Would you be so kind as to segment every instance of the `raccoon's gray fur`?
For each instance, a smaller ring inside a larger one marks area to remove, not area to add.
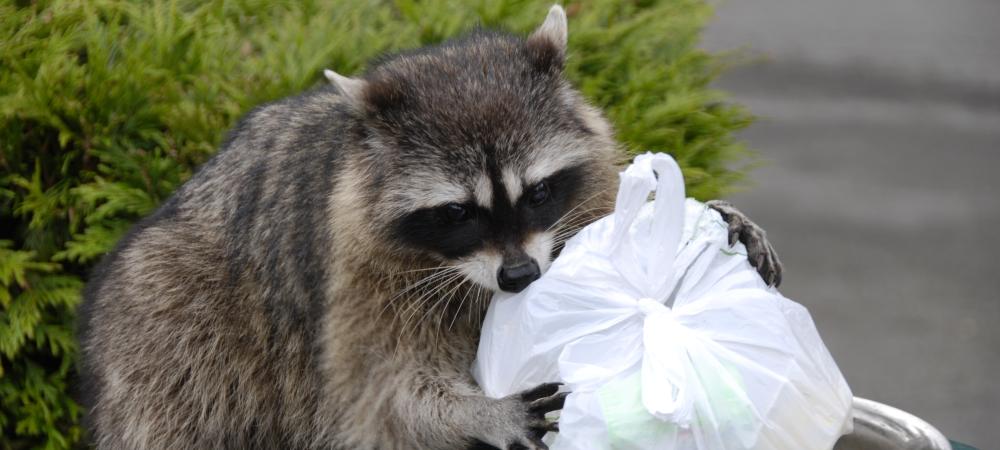
[[[494,289],[518,290],[538,276],[571,231],[610,211],[622,157],[606,122],[560,77],[566,42],[565,14],[555,6],[543,25],[528,39],[487,31],[383,60],[357,80],[330,73],[332,85],[254,109],[230,134],[221,151],[154,213],[135,227],[92,275],[80,315],[86,413],[92,441],[98,449],[445,449],[480,444],[545,448],[538,438],[555,426],[544,421],[544,413],[560,408],[564,397],[552,384],[503,399],[485,398],[469,375],[486,301]],[[769,275],[781,269],[758,229],[733,209],[734,233],[755,244]]]

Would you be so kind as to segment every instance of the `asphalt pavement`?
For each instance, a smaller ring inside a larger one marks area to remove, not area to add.
[[[807,306],[856,395],[887,403],[924,418],[950,437],[985,449],[1000,448],[1000,176],[1000,2],[985,0],[736,0],[718,5],[718,16],[707,31],[703,46],[711,51],[739,49],[757,61],[729,72],[716,84],[760,117],[741,137],[758,153],[762,166],[752,172],[750,189],[729,198],[767,230],[786,267],[784,294]]]

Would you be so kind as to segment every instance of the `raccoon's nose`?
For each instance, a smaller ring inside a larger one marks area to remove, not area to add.
[[[499,269],[497,277],[499,287],[504,291],[515,293],[521,292],[532,282],[540,277],[540,270],[537,263],[533,258],[529,260],[515,265],[507,266],[503,266]]]

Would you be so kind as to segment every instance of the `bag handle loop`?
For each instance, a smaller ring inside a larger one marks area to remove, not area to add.
[[[620,174],[620,185],[616,199],[614,229],[612,235],[611,257],[616,268],[643,297],[650,297],[663,302],[677,281],[674,271],[674,263],[684,227],[684,212],[685,190],[682,173],[678,164],[670,155],[659,153],[647,153],[636,157],[632,165]],[[652,217],[645,229],[635,229],[635,223],[651,192],[655,192]]]

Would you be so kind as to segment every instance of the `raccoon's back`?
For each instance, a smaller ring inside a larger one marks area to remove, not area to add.
[[[166,445],[183,448],[295,448],[309,434],[317,389],[315,336],[322,311],[329,243],[332,239],[326,201],[333,186],[342,149],[351,145],[344,112],[334,91],[323,89],[255,109],[233,130],[222,150],[153,214],[139,222],[95,270],[88,284],[80,314],[80,338],[82,345],[83,397],[89,424],[99,448],[155,448]]]

